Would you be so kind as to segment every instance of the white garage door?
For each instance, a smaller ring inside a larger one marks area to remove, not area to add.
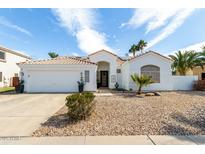
[[[77,92],[78,90],[77,80],[78,82],[80,78],[80,72],[78,71],[60,71],[54,70],[56,71],[33,71],[29,73],[28,87],[28,91],[31,92]]]

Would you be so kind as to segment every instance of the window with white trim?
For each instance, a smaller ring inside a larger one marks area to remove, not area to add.
[[[0,60],[5,60],[5,52],[1,51],[0,52]]]
[[[151,77],[152,80],[157,83],[160,83],[160,68],[158,66],[152,65],[148,65],[141,67],[141,74],[146,75],[150,77]]]
[[[89,70],[85,70],[85,82],[89,82],[90,78],[89,80],[90,77],[90,73]]]

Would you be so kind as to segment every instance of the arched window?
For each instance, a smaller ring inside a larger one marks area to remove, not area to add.
[[[147,65],[142,67],[141,68],[141,74],[146,75],[151,77],[154,82],[159,83],[160,83],[160,68],[158,66],[152,65]]]

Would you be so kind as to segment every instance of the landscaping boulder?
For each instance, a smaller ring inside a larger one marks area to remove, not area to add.
[[[155,94],[150,92],[148,93],[146,93],[145,96],[155,96]]]
[[[161,96],[161,93],[157,92],[154,92],[155,96]]]

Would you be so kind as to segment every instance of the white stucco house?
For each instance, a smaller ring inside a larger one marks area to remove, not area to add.
[[[12,84],[12,77],[16,77],[20,76],[20,69],[17,64],[17,63],[26,61],[31,59],[30,57],[21,53],[4,47],[0,46],[0,87],[9,86],[13,85]]]
[[[136,57],[125,60],[114,54],[108,51],[104,50],[100,50],[89,55],[85,57],[71,57],[65,56],[46,60],[30,61],[23,62],[18,64],[21,69],[23,75],[22,77],[25,82],[25,92],[77,92],[78,88],[77,81],[79,81],[82,73],[85,83],[85,91],[97,91],[97,85],[100,87],[115,88],[115,84],[118,83],[121,88],[128,90],[136,90],[136,88],[130,77],[130,75],[134,73],[141,74],[145,74],[151,76],[155,83],[152,84],[143,89],[146,90],[188,90],[192,89],[193,81],[197,80],[197,76],[173,76],[171,69],[172,60],[158,53],[151,51],[146,52]]]

